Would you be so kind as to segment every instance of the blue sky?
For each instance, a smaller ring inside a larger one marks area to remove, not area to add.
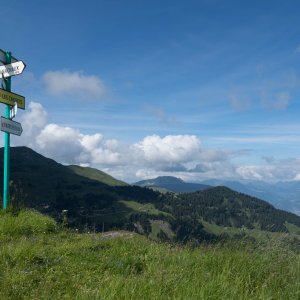
[[[129,181],[161,175],[174,175],[190,181],[198,181],[211,178],[255,180],[300,180],[299,132],[300,42],[300,3],[296,1],[236,1],[214,0],[192,1],[75,1],[24,1],[14,0],[1,5],[1,49],[12,51],[14,56],[25,61],[28,66],[23,74],[12,79],[12,91],[26,96],[27,110],[20,111],[16,119],[23,122],[24,132],[23,137],[12,137],[13,145],[26,145],[63,163],[75,163],[99,168],[119,178]]]

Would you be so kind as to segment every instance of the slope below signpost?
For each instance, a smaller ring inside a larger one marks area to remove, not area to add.
[[[12,192],[12,202],[17,206],[34,208],[55,218],[60,221],[62,210],[68,210],[68,225],[78,228],[92,228],[97,231],[102,231],[103,223],[106,230],[113,228],[135,230],[152,237],[166,239],[179,242],[198,241],[215,241],[222,237],[230,238],[234,237],[238,238],[245,235],[254,236],[259,233],[264,236],[280,232],[288,234],[297,234],[300,230],[300,217],[290,213],[276,209],[268,203],[259,199],[222,187],[211,188],[193,193],[179,194],[170,193],[162,194],[148,188],[126,185],[122,186],[105,184],[99,180],[92,179],[75,173],[72,169],[43,156],[26,147],[16,147],[11,149],[12,162],[11,166]],[[0,165],[2,159],[0,150]]]

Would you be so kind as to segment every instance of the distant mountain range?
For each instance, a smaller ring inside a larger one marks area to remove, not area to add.
[[[214,186],[225,186],[233,190],[250,195],[269,202],[278,208],[292,212],[296,214],[300,215],[300,182],[296,181],[284,182],[279,182],[273,184],[261,181],[252,181],[244,182],[234,181],[218,180],[214,179],[203,181],[199,183],[192,183],[186,182],[178,178],[170,176],[161,176],[156,178],[140,181],[134,184],[135,185],[152,188],[161,191],[170,191],[180,193],[193,192],[206,189],[206,188]]]
[[[82,230],[105,230],[116,228],[136,231],[156,239],[184,242],[214,241],[220,238],[239,236],[247,230],[251,232],[289,232],[293,234],[300,234],[300,217],[284,211],[276,209],[270,204],[261,200],[232,190],[226,187],[210,187],[206,184],[197,184],[185,183],[181,180],[172,177],[162,178],[144,184],[151,187],[161,186],[176,191],[176,193],[161,193],[148,188],[137,186],[132,186],[116,179],[101,171],[91,168],[85,168],[77,166],[65,166],[45,157],[26,147],[11,147],[11,203],[15,207],[25,207],[34,208],[59,220],[62,218],[62,210],[68,210],[68,224]],[[0,166],[3,166],[3,147],[0,152]],[[3,173],[0,169],[0,182],[3,178]],[[178,193],[180,189],[186,193]]]
[[[152,179],[144,180],[134,183],[134,185],[151,188],[156,190],[163,191],[171,191],[177,193],[182,193],[193,192],[206,189],[212,186],[206,184],[192,183],[188,183],[183,181],[182,179],[170,176],[162,176]]]

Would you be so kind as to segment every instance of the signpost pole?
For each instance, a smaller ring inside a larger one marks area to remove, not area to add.
[[[4,174],[3,178],[4,178],[3,199],[3,209],[6,209],[8,204],[9,198],[9,171],[10,151],[10,133],[6,132],[4,132]],[[11,90],[11,77],[10,77],[5,78],[7,79],[3,78],[4,86],[5,84],[4,88],[5,90],[10,92]],[[6,118],[10,118],[10,106],[6,104],[5,111],[5,116]],[[11,52],[6,52],[6,64],[10,64],[11,62]]]

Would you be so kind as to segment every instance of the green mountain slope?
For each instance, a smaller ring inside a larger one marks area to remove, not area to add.
[[[156,190],[169,191],[177,193],[181,193],[194,192],[199,190],[203,190],[211,187],[211,186],[203,184],[193,183],[184,182],[182,179],[170,176],[160,176],[158,177],[153,179],[143,180],[135,183],[134,185],[145,187],[152,188]]]
[[[123,186],[128,185],[128,184],[122,181],[116,179],[106,173],[94,168],[77,166],[78,165],[71,165],[67,167],[78,175],[94,180],[98,181],[105,184],[112,186]]]
[[[110,186],[101,182],[74,173],[70,168],[45,157],[26,147],[11,147],[11,202],[15,205],[35,208],[58,219],[61,217],[62,210],[68,210],[69,224],[79,227],[88,226],[92,226],[97,229],[102,227],[104,220],[106,228],[125,226],[128,214],[135,211],[120,201],[151,201],[158,197],[158,193],[138,187],[124,186]],[[0,166],[3,167],[3,147],[0,152]],[[3,171],[0,170],[0,179],[3,183]]]
[[[108,191],[105,184],[93,181],[78,175],[68,168],[58,163],[51,159],[46,158],[30,149],[25,147],[15,147],[11,149],[10,177],[12,184],[12,192],[15,197],[23,199],[27,205],[32,205],[42,207],[51,205],[64,207],[68,199],[74,197],[84,197],[87,192],[92,194],[99,190],[103,191]],[[3,165],[3,149],[1,149],[0,158],[1,168]],[[0,175],[1,181],[3,175],[1,171]],[[74,198],[74,203],[77,200]]]
[[[174,228],[181,227],[180,222],[186,226],[192,227],[198,226],[198,223],[216,225],[220,227],[245,229],[252,230],[256,229],[271,232],[289,232],[289,228],[288,224],[292,224],[300,229],[300,219],[297,215],[284,211],[276,209],[269,203],[247,195],[233,191],[225,187],[216,187],[199,192],[170,196],[168,200],[160,204],[159,209],[168,212],[174,216]]]
[[[34,208],[53,217],[57,220],[62,220],[62,210],[67,210],[68,224],[73,227],[98,231],[116,228],[140,232],[153,238],[183,242],[215,241],[224,237],[224,231],[231,237],[245,231],[285,232],[289,232],[298,235],[300,230],[300,217],[284,211],[278,210],[266,202],[222,187],[211,188],[193,193],[182,194],[166,193],[162,194],[149,189],[136,186],[111,186],[90,178],[77,174],[69,168],[43,156],[26,147],[11,148],[11,202],[16,206],[22,206]],[[0,151],[0,165],[3,166],[3,156]],[[3,172],[1,170],[0,179],[2,181]]]

